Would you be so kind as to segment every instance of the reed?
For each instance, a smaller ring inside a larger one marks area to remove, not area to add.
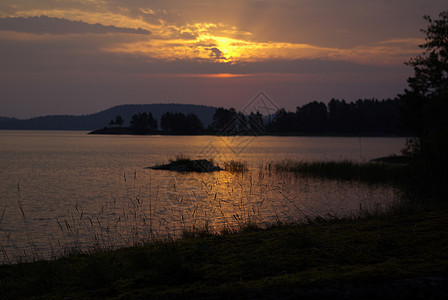
[[[2,255],[3,259],[6,263],[10,263],[10,258],[8,252],[4,247],[4,246],[0,241],[0,251]],[[0,228],[1,228],[7,207],[8,206],[5,206],[2,211],[0,218]]]
[[[169,159],[169,162],[172,163],[187,164],[192,162],[192,158],[189,156],[182,154],[178,154],[180,155],[176,155],[174,159]]]
[[[34,261],[39,259],[38,251],[37,250],[32,238],[31,232],[29,227],[29,223],[22,205],[22,199],[20,185],[18,182],[17,187],[17,200],[18,206],[20,210],[25,229],[25,233],[28,241],[29,249],[31,252],[31,258],[30,260]],[[16,259],[21,260],[25,260],[30,255],[25,251],[27,250],[23,249],[23,256],[19,254],[19,255],[16,256]]]
[[[380,183],[400,186],[404,186],[409,182],[410,168],[408,165],[400,164],[376,163],[356,163],[349,161],[342,161],[338,162],[334,161],[318,162],[294,161],[286,160],[284,161],[270,163],[265,166],[266,170],[270,171],[274,170],[280,172],[290,172],[306,176],[320,177],[324,178],[346,180],[353,180],[375,184]]]
[[[154,229],[153,210],[153,206],[154,196],[157,203],[158,189],[153,196],[151,189],[151,181],[147,186],[149,196],[144,195],[142,187],[138,186],[137,179],[137,172],[135,171],[129,176],[123,173],[124,191],[124,199],[120,200],[115,199],[101,203],[98,212],[85,212],[77,202],[73,206],[73,210],[69,210],[66,218],[55,220],[63,237],[57,241],[60,250],[55,252],[54,257],[74,257],[87,254],[108,251],[123,247],[130,247],[146,243],[156,238],[157,233]]]
[[[224,168],[226,171],[233,172],[243,173],[248,171],[249,170],[246,162],[234,161],[236,160],[230,160],[232,161],[228,161],[224,162]]]

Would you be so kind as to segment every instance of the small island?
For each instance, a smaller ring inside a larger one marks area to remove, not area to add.
[[[177,157],[176,160],[170,160],[170,163],[166,164],[153,166],[152,167],[148,167],[145,169],[163,170],[167,170],[181,172],[201,172],[199,173],[210,172],[220,171],[225,170],[217,165],[214,164],[213,160],[201,159],[193,160],[189,158],[183,157]]]

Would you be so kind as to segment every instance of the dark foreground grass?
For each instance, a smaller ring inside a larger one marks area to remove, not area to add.
[[[412,296],[431,297],[440,297],[448,295],[447,280],[448,266],[448,211],[445,207],[439,209],[399,212],[341,220],[315,220],[309,224],[278,224],[266,229],[260,229],[253,226],[231,234],[189,234],[181,240],[160,242],[108,252],[62,258],[58,260],[0,266],[0,299],[23,298],[70,299],[93,298],[135,298],[139,299],[178,298],[198,298],[205,299],[232,298],[269,299],[330,297],[335,298],[395,298],[402,299]]]

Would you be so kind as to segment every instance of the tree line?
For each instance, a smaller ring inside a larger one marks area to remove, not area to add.
[[[360,100],[348,103],[344,100],[331,99],[327,105],[322,102],[315,101],[296,108],[296,112],[288,112],[283,109],[278,110],[273,117],[273,119],[267,126],[266,131],[273,133],[324,134],[346,134],[350,135],[369,134],[379,135],[388,134],[402,134],[404,133],[399,124],[402,101],[398,98],[385,100],[367,99]]]
[[[159,123],[150,112],[133,115],[128,129],[134,134],[165,134],[188,135],[204,134],[225,135],[307,135],[338,134],[353,135],[370,134],[374,135],[395,134],[405,134],[399,123],[402,100],[398,98],[385,100],[369,99],[361,99],[355,102],[346,102],[345,100],[331,99],[328,104],[316,101],[297,107],[295,112],[287,111],[283,108],[278,109],[274,115],[264,116],[258,112],[252,112],[248,115],[231,108],[227,109],[222,107],[216,109],[213,117],[213,121],[209,126],[205,127],[199,118],[193,113],[186,114],[179,112],[165,112],[160,119],[160,130]],[[120,115],[113,120],[108,125],[120,127],[125,123]]]

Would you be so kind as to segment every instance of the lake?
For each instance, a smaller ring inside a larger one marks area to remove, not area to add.
[[[150,238],[176,237],[185,229],[206,225],[215,230],[235,226],[250,221],[263,224],[276,221],[299,220],[314,216],[340,216],[359,213],[360,209],[378,209],[400,199],[400,192],[390,187],[374,186],[351,182],[313,179],[271,172],[263,167],[268,163],[287,159],[308,161],[323,160],[349,160],[363,162],[375,158],[399,153],[405,144],[405,138],[341,137],[282,137],[262,136],[258,137],[176,136],[135,136],[89,135],[85,132],[47,131],[0,131],[0,264],[37,258],[54,258],[74,249],[88,250],[130,245]],[[186,174],[145,168],[166,162],[178,155],[182,155],[194,158],[212,158],[221,165],[226,161],[235,160],[248,163],[249,171],[244,173],[218,172],[201,174],[195,173]]]

